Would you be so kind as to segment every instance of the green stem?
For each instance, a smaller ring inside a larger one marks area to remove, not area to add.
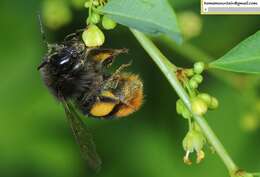
[[[90,0],[90,6],[88,10],[89,15],[88,13],[88,19],[91,19],[92,13],[93,4],[93,0]],[[87,23],[92,24],[91,20]]]
[[[192,122],[191,118],[188,119],[189,131],[191,131],[192,127]]]
[[[183,100],[188,109],[192,112],[191,109],[191,102],[188,95],[185,90],[179,82],[176,76],[174,71],[175,71],[177,67],[170,62],[161,52],[155,45],[151,40],[142,33],[136,30],[132,29],[130,29],[139,42],[146,51],[161,70],[168,80],[177,93],[179,97]],[[237,167],[221,143],[204,118],[193,113],[192,113],[195,120],[199,125],[210,143],[214,148],[224,163],[230,173],[230,174],[234,174],[238,169]]]

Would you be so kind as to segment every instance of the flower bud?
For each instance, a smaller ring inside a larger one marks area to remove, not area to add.
[[[209,106],[211,104],[212,98],[209,94],[205,93],[201,93],[197,96],[200,98]]]
[[[204,100],[198,97],[196,97],[192,99],[192,109],[193,113],[194,113],[201,116],[202,115],[203,115],[207,112],[208,108],[208,107]]]
[[[197,74],[193,76],[192,79],[198,83],[198,84],[202,83],[203,79],[202,75]]]
[[[194,64],[194,71],[196,74],[200,74],[204,71],[205,67],[205,64],[202,62],[198,62]]]
[[[191,114],[187,107],[185,106],[184,102],[180,99],[178,99],[176,103],[176,109],[177,113],[181,115],[186,119],[190,119],[192,115]]]
[[[87,29],[83,32],[82,37],[84,42],[87,47],[97,47],[103,45],[104,41],[105,41],[105,37],[102,31],[95,25],[89,25]]]
[[[96,13],[92,13],[91,18],[91,23],[94,24],[95,24],[99,23],[100,19],[100,15]]]
[[[213,98],[212,96],[211,101],[209,105],[209,108],[212,109],[216,109],[219,105],[219,104],[218,100],[214,97]]]
[[[190,87],[193,89],[197,89],[198,87],[198,83],[193,79],[192,78],[189,82]]]
[[[117,23],[108,17],[107,16],[103,16],[102,23],[102,27],[103,25],[104,29],[109,30],[111,30],[115,28],[117,24]]]

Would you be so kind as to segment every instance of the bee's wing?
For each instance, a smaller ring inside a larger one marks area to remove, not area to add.
[[[71,103],[64,101],[63,102],[63,106],[71,128],[74,136],[77,142],[80,147],[80,150],[83,157],[87,162],[89,167],[96,172],[100,170],[102,162],[99,156],[96,151],[96,148],[92,135],[83,122],[78,114],[75,110]]]

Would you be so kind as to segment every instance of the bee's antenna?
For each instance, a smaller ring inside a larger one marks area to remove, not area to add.
[[[45,66],[47,63],[48,65],[48,61],[43,61],[37,68],[37,70],[39,70]]]
[[[40,31],[42,36],[42,39],[46,46],[48,46],[48,44],[45,31],[44,30],[44,29],[41,16],[39,12],[38,11],[38,16],[37,14],[40,27]]]

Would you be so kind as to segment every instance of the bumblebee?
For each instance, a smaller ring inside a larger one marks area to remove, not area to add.
[[[63,43],[60,44],[48,45],[48,52],[41,63],[38,68],[41,72],[42,77],[46,85],[54,96],[59,100],[62,101],[72,100],[76,106],[84,115],[93,117],[107,119],[105,118],[124,117],[136,111],[141,107],[143,99],[143,85],[138,75],[124,72],[121,71],[130,65],[128,63],[121,66],[113,73],[108,73],[108,68],[116,57],[117,55],[128,52],[126,49],[87,48],[80,39],[79,35],[76,33],[66,37]]]
[[[48,51],[38,68],[45,84],[53,95],[62,103],[75,138],[80,147],[83,158],[87,161],[90,168],[96,171],[100,170],[101,161],[99,156],[96,151],[95,144],[91,134],[81,119],[74,107],[78,108],[84,115],[96,118],[102,119],[119,118],[127,116],[136,111],[141,107],[143,100],[143,84],[138,75],[122,71],[131,64],[123,64],[114,72],[109,72],[108,69],[119,54],[126,53],[127,49],[87,48],[81,39],[79,33],[77,32],[67,36],[61,44],[50,44],[46,43],[48,47]],[[46,41],[43,31],[41,27],[44,41]]]

